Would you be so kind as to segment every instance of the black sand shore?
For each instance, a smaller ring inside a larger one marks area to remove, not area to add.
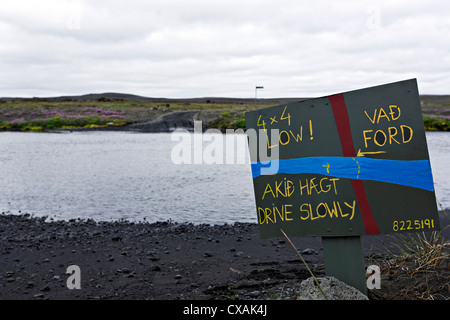
[[[301,281],[310,276],[290,244],[284,238],[260,239],[257,224],[236,223],[232,225],[198,225],[163,222],[155,223],[135,223],[123,221],[111,222],[95,222],[91,220],[50,221],[26,215],[9,215],[1,214],[0,219],[0,300],[34,300],[38,299],[61,300],[84,300],[88,299],[117,300],[167,300],[288,299],[295,298],[295,289]],[[292,239],[295,244],[316,276],[323,276],[325,272],[320,237],[301,237]],[[367,264],[373,264],[386,250],[390,239],[386,236],[361,237]],[[368,296],[374,299],[410,299],[413,297],[398,294],[406,284],[395,277],[384,277],[382,290]],[[70,265],[79,265],[81,273],[81,289],[68,289],[66,283],[70,275],[65,272]],[[440,281],[449,282],[448,272],[438,276]]]

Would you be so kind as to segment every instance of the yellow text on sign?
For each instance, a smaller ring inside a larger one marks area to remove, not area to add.
[[[413,130],[410,126],[402,124],[398,126],[390,126],[386,129],[382,129],[374,130],[376,129],[363,130],[362,134],[365,148],[368,148],[369,146],[374,144],[379,147],[382,147],[386,145],[399,144],[404,144],[410,142],[413,136]],[[384,108],[376,109],[372,112],[363,111],[368,119],[373,125],[383,123],[388,123],[399,120],[401,116],[401,109],[396,105],[391,105],[385,110]]]

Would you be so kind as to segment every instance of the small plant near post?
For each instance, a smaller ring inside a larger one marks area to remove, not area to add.
[[[328,300],[328,299],[325,293],[320,285],[320,283],[315,276],[300,253],[290,239],[282,229],[280,229],[280,230],[289,242],[296,252],[305,266],[312,277],[323,295],[326,300]]]

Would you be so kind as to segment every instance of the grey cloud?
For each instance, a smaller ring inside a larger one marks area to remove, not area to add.
[[[448,93],[450,62],[448,56],[447,34],[450,29],[450,23],[446,18],[445,1],[381,1],[374,4],[370,1],[328,1],[314,2],[283,0],[277,1],[177,1],[56,1],[48,0],[43,2],[23,1],[23,6],[7,1],[0,15],[0,41],[4,44],[0,49],[0,69],[9,79],[0,81],[0,96],[16,93],[20,95],[74,94],[107,91],[115,91],[154,96],[185,97],[218,95],[227,96],[253,96],[255,84],[266,86],[261,96],[316,96],[413,77],[418,78],[420,88],[431,93]]]

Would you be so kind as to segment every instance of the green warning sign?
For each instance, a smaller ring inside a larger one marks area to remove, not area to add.
[[[262,237],[281,236],[280,228],[290,235],[343,236],[430,230],[439,229],[439,223],[433,182],[416,80],[404,81],[266,108],[246,113],[246,120],[258,221]]]

